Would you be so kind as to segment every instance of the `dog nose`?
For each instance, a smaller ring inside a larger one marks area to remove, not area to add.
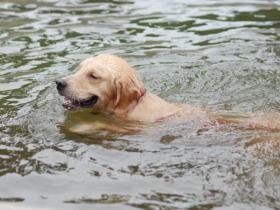
[[[67,82],[63,79],[59,79],[55,80],[55,82],[57,86],[57,90],[60,91],[64,90],[67,85]]]

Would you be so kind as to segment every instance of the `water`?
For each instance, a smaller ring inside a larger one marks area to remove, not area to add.
[[[104,131],[93,131],[84,135],[72,134],[68,128],[83,122],[98,120],[86,110],[71,112],[64,110],[61,105],[62,100],[56,92],[53,81],[57,78],[70,74],[82,59],[101,53],[114,53],[123,57],[138,70],[148,89],[169,101],[189,104],[220,111],[253,112],[280,112],[280,2],[271,0],[230,1],[160,0],[141,1],[55,0],[3,0],[0,5],[0,187],[0,208],[7,209],[12,206],[39,209],[166,209],[186,209],[195,210],[218,209],[280,209],[280,154],[279,133],[246,131],[230,128],[200,132],[194,127],[184,124],[173,126],[163,125],[157,129],[152,127],[141,133],[121,135]]]

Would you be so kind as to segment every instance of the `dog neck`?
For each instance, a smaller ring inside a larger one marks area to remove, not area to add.
[[[127,114],[127,118],[130,120],[153,122],[157,121],[157,120],[166,116],[172,115],[179,111],[182,108],[178,108],[178,105],[166,102],[166,101],[159,97],[145,90],[144,90],[142,95],[136,104]]]

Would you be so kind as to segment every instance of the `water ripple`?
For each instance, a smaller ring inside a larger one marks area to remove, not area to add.
[[[70,131],[69,127],[91,121],[113,123],[121,123],[99,116],[92,117],[87,111],[68,112],[63,109],[53,83],[55,79],[71,73],[79,61],[87,57],[101,53],[115,53],[124,57],[139,71],[148,89],[170,101],[190,104],[220,111],[252,112],[279,112],[280,16],[280,1],[252,0],[210,1],[154,0],[148,1],[96,0],[44,1],[28,0],[22,1],[12,0],[0,2],[0,184],[0,209],[9,206],[45,206],[54,209],[90,209],[94,208],[121,209],[239,209],[279,209],[279,134],[223,128],[206,131],[198,131],[196,125],[171,124],[148,128],[144,133],[122,135],[104,131],[90,131],[83,136]]]

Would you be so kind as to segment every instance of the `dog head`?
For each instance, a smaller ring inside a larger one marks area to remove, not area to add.
[[[75,73],[69,76],[56,80],[57,89],[60,95],[64,96],[64,102],[63,106],[68,109],[75,109],[81,107],[91,108],[94,113],[102,112],[113,113],[117,115],[124,115],[136,105],[138,101],[145,92],[143,84],[137,72],[124,60],[114,55],[99,55],[99,56],[86,59],[79,64],[78,69]]]

